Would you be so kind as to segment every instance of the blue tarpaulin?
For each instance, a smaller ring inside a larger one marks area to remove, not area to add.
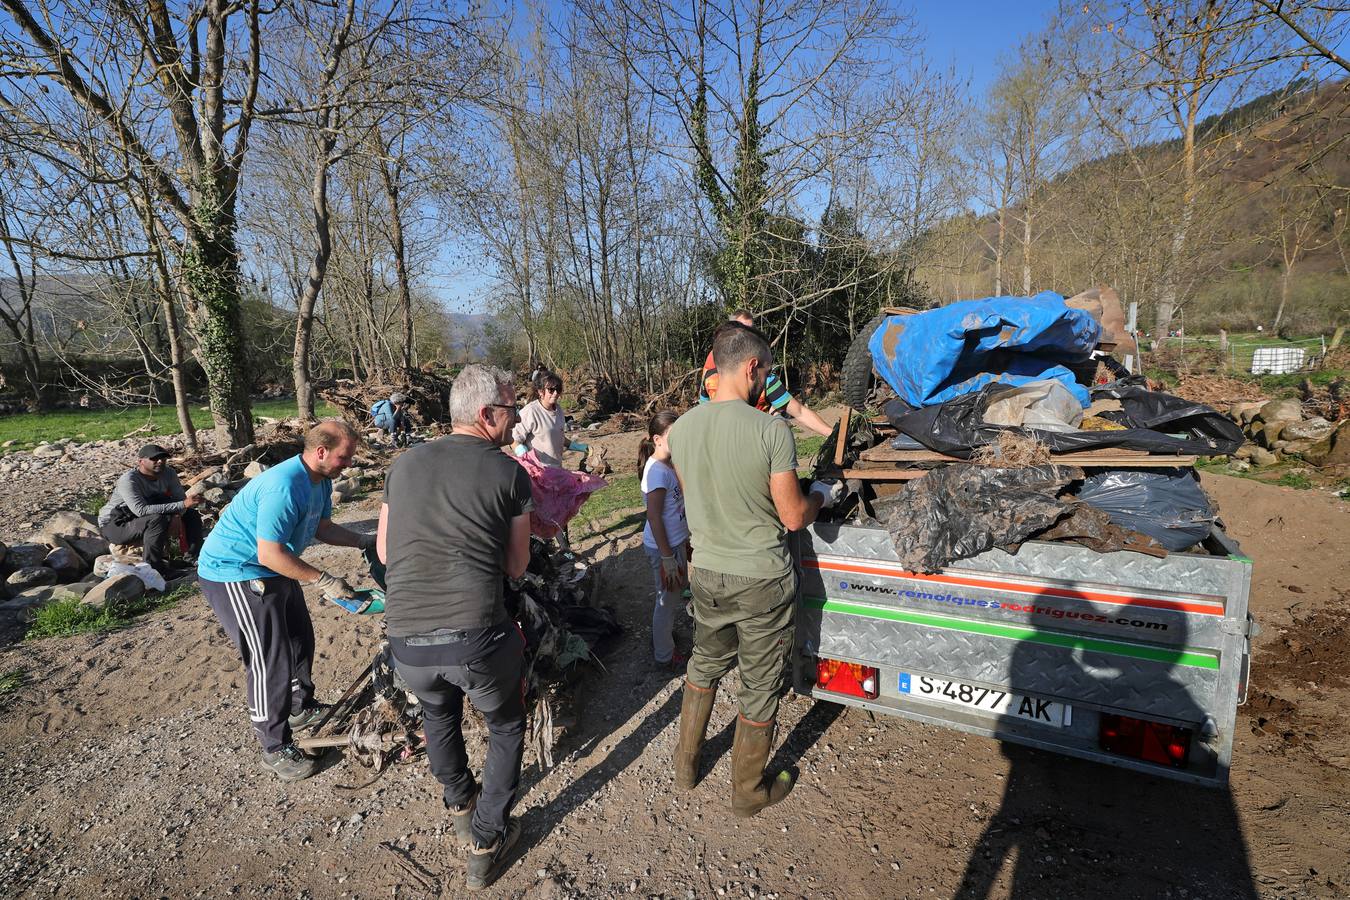
[[[1086,408],[1091,403],[1087,389],[1078,384],[1066,365],[1087,360],[1099,341],[1100,325],[1088,312],[1067,306],[1062,295],[1047,291],[1030,298],[1006,296],[964,301],[914,314],[888,317],[868,341],[875,371],[907,402],[916,407],[937,405],[995,382],[1012,385],[1047,379],[1060,380]]]

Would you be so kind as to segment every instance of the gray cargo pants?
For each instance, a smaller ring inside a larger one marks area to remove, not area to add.
[[[719,573],[691,567],[689,571],[694,604],[695,640],[687,671],[688,680],[697,687],[708,688],[738,665],[741,685],[738,698],[740,713],[752,722],[765,723],[774,720],[786,682],[787,664],[793,640],[796,576],[795,570],[777,578],[761,579]]]

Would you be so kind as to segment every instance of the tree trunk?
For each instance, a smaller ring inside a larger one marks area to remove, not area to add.
[[[402,365],[405,371],[411,371],[414,365],[413,352],[413,319],[410,289],[406,265],[405,241],[401,218],[401,201],[398,175],[401,171],[401,162],[397,172],[392,171],[387,160],[382,160],[381,171],[390,208],[390,240],[394,258],[402,323]]]
[[[998,212],[997,223],[997,240],[995,256],[994,296],[1003,296],[1003,269],[1006,235],[1006,207],[1001,207]]]
[[[1032,286],[1031,253],[1032,213],[1029,206],[1024,210],[1023,225],[1023,250],[1022,273],[1022,290],[1024,296],[1031,296]]]
[[[1278,334],[1287,304],[1292,276],[1293,264],[1286,261],[1281,277],[1280,299],[1271,329],[1272,334]]]
[[[184,261],[184,273],[187,291],[195,308],[202,312],[197,332],[199,352],[209,385],[208,392],[215,428],[217,449],[236,449],[252,443],[254,437],[241,306],[241,285],[233,221],[220,202],[213,202],[209,191],[203,191],[207,196],[197,201],[195,219],[202,226],[191,235]]]
[[[315,402],[309,362],[315,307],[322,288],[331,251],[330,218],[328,204],[328,183],[329,157],[333,144],[333,138],[324,133],[320,138],[311,193],[315,246],[313,258],[298,303],[293,355],[293,379],[296,392],[297,413],[302,421],[313,421]]]

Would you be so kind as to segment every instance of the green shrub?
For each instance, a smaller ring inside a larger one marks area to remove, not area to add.
[[[26,635],[26,639],[32,640],[55,637],[65,637],[78,634],[111,631],[125,627],[138,617],[152,611],[168,608],[197,591],[196,585],[188,584],[164,594],[146,594],[136,600],[113,609],[106,607],[99,609],[85,605],[78,599],[58,601],[39,607]]]

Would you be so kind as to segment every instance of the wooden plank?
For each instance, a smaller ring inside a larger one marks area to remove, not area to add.
[[[1197,458],[1195,455],[1157,455],[1139,451],[1106,448],[1052,455],[1052,462],[1077,465],[1100,466],[1171,467],[1193,465]],[[860,454],[860,461],[880,463],[918,463],[963,462],[959,458],[927,450],[897,450],[885,445],[879,445]]]
[[[848,428],[852,411],[851,407],[845,406],[839,422],[834,458],[834,466],[841,466],[848,442]]]
[[[858,469],[844,469],[841,476],[846,479],[858,479],[866,481],[899,481],[915,479],[926,475],[929,470],[913,469],[896,469],[876,468]]]

